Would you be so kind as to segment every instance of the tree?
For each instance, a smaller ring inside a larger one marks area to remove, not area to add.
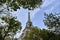
[[[6,36],[4,40],[11,40],[13,39],[8,36]]]
[[[48,35],[46,35],[50,32],[49,31],[44,29],[42,30],[36,27],[33,27],[27,35],[27,36],[24,37],[24,40],[48,40]]]
[[[58,32],[59,32],[60,28],[60,14],[55,14],[51,13],[49,14],[45,14],[44,24],[50,29],[55,28],[55,30],[53,31]]]
[[[40,36],[39,35],[40,31],[37,27],[33,27],[27,35],[28,36],[26,36],[22,39],[27,40],[40,40]]]
[[[7,6],[8,11],[10,8],[16,11],[18,9],[21,7],[26,8],[24,9],[28,8],[30,10],[40,6],[42,4],[42,0],[0,0],[0,5],[4,4],[8,5]]]
[[[27,36],[24,37],[24,40],[60,40],[59,36],[60,38],[60,33],[59,35],[55,34],[54,33],[49,31],[49,30],[44,29],[40,29],[36,27],[33,27],[27,35]]]
[[[2,39],[6,39],[4,38],[10,33],[14,33],[15,35],[17,31],[20,30],[21,30],[22,26],[21,28],[21,23],[13,17],[9,17],[11,18],[7,17],[3,16],[5,17],[1,17],[2,20],[6,22],[7,25],[4,25],[0,26],[0,28],[3,28],[1,29],[0,30],[0,34],[1,34],[0,38],[2,36]],[[4,23],[4,22],[3,21],[3,23]]]

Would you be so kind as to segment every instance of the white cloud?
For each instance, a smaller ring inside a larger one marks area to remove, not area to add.
[[[52,2],[56,0],[44,0],[42,6],[43,7],[45,7],[52,3]]]
[[[31,15],[31,19],[33,19],[35,14],[40,10],[40,8],[36,8],[35,10],[30,11]]]
[[[47,6],[47,10],[46,8],[45,12],[50,12],[48,13],[52,12],[57,11],[53,9],[58,9],[60,8],[56,8],[60,5],[60,2],[58,1],[54,1],[54,3],[51,3],[52,5],[53,6],[49,5],[52,7]],[[48,7],[49,7],[49,8],[48,9]]]

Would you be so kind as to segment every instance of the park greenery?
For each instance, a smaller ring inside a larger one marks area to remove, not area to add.
[[[34,27],[30,30],[30,32],[24,37],[23,40],[60,40],[60,14],[58,14],[56,13],[56,14],[50,13],[50,14],[45,13],[44,15],[46,16],[44,17],[45,19],[43,21],[45,25],[48,27],[48,29],[41,29],[37,27]],[[2,16],[2,17],[0,17],[1,20],[5,22],[0,22],[0,40],[13,40],[13,39],[9,39],[9,37],[8,37],[9,35],[13,35],[13,38],[15,34],[17,33],[17,31],[22,29],[21,22],[19,20],[17,20],[18,19],[12,16],[12,15],[9,17],[8,16]],[[23,7],[24,9],[33,10],[36,8],[40,7],[43,2],[42,0],[0,0],[0,8],[2,5],[3,9],[0,9],[0,13],[2,12],[3,15],[5,12],[2,11],[6,9],[7,10],[10,11],[11,10],[17,11],[17,9],[20,9],[20,7]],[[1,25],[5,23],[5,25]],[[54,31],[50,29],[54,29]],[[7,11],[8,14],[10,15]],[[4,5],[6,5],[4,6]],[[1,16],[1,14],[0,15]],[[5,7],[6,6],[6,7]]]
[[[60,40],[60,34],[55,34],[49,30],[44,29],[40,29],[36,27],[33,27],[27,35],[28,36],[25,36],[23,40]]]

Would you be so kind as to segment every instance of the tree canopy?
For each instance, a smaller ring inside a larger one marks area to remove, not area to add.
[[[27,35],[27,36],[24,37],[24,40],[60,40],[59,36],[60,38],[60,34],[58,35],[54,34],[54,33],[49,31],[49,30],[44,29],[40,29],[36,27],[33,27]]]
[[[58,31],[59,33],[60,27],[60,14],[59,13],[57,14],[49,13],[51,14],[45,14],[45,17],[44,22],[46,26],[50,29],[55,28],[55,30],[53,31],[57,32]]]
[[[42,0],[0,0],[0,5],[5,4],[6,4],[8,9],[10,8],[16,11],[18,9],[21,7],[26,8],[24,9],[28,8],[30,10],[40,6],[42,4]]]
[[[0,28],[0,32],[1,36],[0,37],[2,36],[3,40],[9,33],[13,33],[15,35],[18,30],[21,30],[22,26],[21,28],[21,23],[13,17],[8,18],[10,17],[4,17],[6,16],[0,18],[4,21],[6,21],[4,22],[8,25],[1,25]],[[2,23],[4,23],[3,21]]]

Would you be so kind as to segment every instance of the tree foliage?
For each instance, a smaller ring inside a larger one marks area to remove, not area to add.
[[[24,37],[24,40],[40,40],[40,38],[39,33],[40,33],[38,28],[37,27],[35,28],[33,27],[28,34],[28,35]],[[37,33],[38,33],[38,34],[37,35]]]
[[[27,35],[27,36],[24,37],[24,40],[60,40],[59,36],[60,38],[60,34],[58,35],[55,34],[49,31],[50,30],[42,29],[43,30],[36,28],[38,27],[33,27]]]
[[[14,10],[15,10],[15,11],[21,7],[26,8],[24,9],[28,8],[30,10],[40,6],[42,4],[42,0],[0,0],[0,5],[4,4],[8,5],[7,6],[8,9],[9,7]]]
[[[17,34],[15,33],[19,30],[21,30],[21,23],[13,17],[9,18],[10,17],[1,17],[2,20],[6,22],[7,25],[0,26],[1,30],[0,28],[0,34],[1,34],[0,38],[2,35],[3,39],[9,34],[7,33],[12,33]],[[3,21],[3,23],[4,23],[4,22]]]
[[[55,32],[56,31],[60,30],[60,13],[59,15],[51,13],[49,14],[45,14],[44,24],[49,28],[51,28],[49,29],[55,28]]]
[[[8,22],[8,32],[14,32],[14,33],[19,29],[20,31],[21,27],[21,23],[17,20],[16,21],[14,17],[11,18],[3,17],[1,19],[5,21],[7,24]]]

